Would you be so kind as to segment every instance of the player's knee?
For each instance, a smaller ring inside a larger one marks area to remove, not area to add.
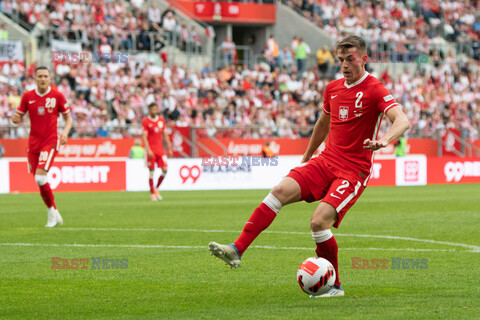
[[[152,179],[153,179],[154,175],[154,170],[150,170],[149,173],[149,178]]]
[[[274,186],[270,192],[273,195],[283,203],[281,204],[285,204],[284,202],[288,199],[291,194],[289,191],[289,189],[285,184],[281,183],[280,183],[275,186]]]
[[[290,183],[292,182],[287,180],[284,180],[271,189],[270,193],[272,194],[280,201],[282,205],[286,205],[301,200],[301,192],[300,188],[296,182]]]
[[[329,229],[333,226],[333,222],[331,222],[327,219],[321,216],[312,216],[311,220],[310,225],[311,230],[315,232],[318,231]]]
[[[274,196],[278,198],[280,196],[284,193],[284,187],[281,185],[279,184],[275,186],[271,189],[270,193],[274,195]]]
[[[36,174],[35,176],[35,180],[38,186],[42,186],[46,184],[48,180],[47,181],[47,176],[45,175],[40,175]]]
[[[315,232],[328,229],[332,227],[335,222],[336,216],[336,211],[334,208],[327,204],[322,205],[322,202],[312,216],[310,224],[311,230]]]

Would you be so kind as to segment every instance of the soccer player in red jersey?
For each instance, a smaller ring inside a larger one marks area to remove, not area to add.
[[[11,119],[13,123],[17,124],[21,122],[24,115],[28,112],[30,120],[31,127],[28,144],[28,169],[35,177],[35,181],[39,187],[41,196],[47,207],[48,217],[46,227],[52,227],[63,224],[63,220],[55,205],[53,193],[47,180],[47,173],[53,162],[60,146],[67,142],[68,134],[73,124],[69,108],[66,102],[64,95],[58,91],[50,87],[50,73],[47,67],[38,67],[35,71],[35,80],[37,88],[23,94],[20,105]],[[57,129],[57,120],[60,112],[65,120],[65,127],[59,135]]]
[[[366,44],[362,38],[352,35],[344,38],[337,45],[336,49],[343,78],[330,82],[325,89],[323,111],[316,123],[308,146],[300,165],[292,169],[288,175],[272,189],[259,207],[254,211],[237,240],[229,245],[223,245],[213,242],[209,242],[209,249],[212,254],[226,262],[231,267],[237,267],[244,252],[257,236],[272,223],[282,206],[303,200],[309,202],[321,200],[311,217],[310,226],[313,239],[316,244],[316,254],[330,261],[334,267],[337,276],[333,289],[320,297],[343,296],[344,292],[341,286],[338,269],[338,247],[335,238],[330,230],[332,226],[337,228],[348,210],[352,207],[366,187],[371,171],[374,151],[385,147],[404,133],[409,127],[409,122],[399,105],[381,82],[366,72],[365,65],[367,61]],[[380,139],[376,136],[384,113],[392,121],[392,125]],[[315,151],[327,137],[326,147],[319,156],[312,158]]]
[[[142,121],[143,131],[142,137],[146,152],[147,158],[147,166],[149,170],[149,184],[152,201],[163,200],[158,189],[166,176],[167,170],[167,157],[165,154],[163,146],[163,140],[165,140],[168,157],[173,155],[170,141],[167,133],[166,132],[166,124],[165,119],[158,114],[158,105],[152,102],[148,107],[149,113],[146,118]],[[155,164],[163,171],[157,182],[154,186],[154,174]]]

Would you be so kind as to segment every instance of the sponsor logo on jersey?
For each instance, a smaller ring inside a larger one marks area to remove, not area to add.
[[[333,99],[338,96],[336,95],[331,95],[331,99]]]
[[[339,109],[339,119],[343,121],[346,121],[348,119],[348,115],[349,107],[345,106],[341,106]]]
[[[29,104],[35,103],[35,100],[31,100],[33,101],[29,101]]]

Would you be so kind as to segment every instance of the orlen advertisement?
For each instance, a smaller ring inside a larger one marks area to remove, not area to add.
[[[50,169],[48,173],[48,180],[51,186],[52,190],[59,191],[115,191],[126,190],[126,168],[124,160],[118,161],[108,160],[110,161],[56,161]],[[28,173],[27,168],[27,162],[24,160],[20,161],[9,161],[10,187],[10,192],[34,192],[38,191],[38,187],[32,174]]]
[[[427,175],[429,184],[461,183],[480,183],[480,158],[474,158],[444,157],[428,158],[428,171]]]

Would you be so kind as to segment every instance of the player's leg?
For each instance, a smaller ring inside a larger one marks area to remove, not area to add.
[[[312,236],[316,244],[316,250],[317,256],[325,258],[332,263],[336,273],[336,280],[333,288],[327,294],[318,297],[344,296],[340,281],[338,266],[338,246],[335,237],[331,231],[331,227],[338,227],[341,221],[348,210],[355,202],[363,191],[364,188],[360,182],[353,183],[346,179],[338,178],[333,181],[321,203],[317,207],[312,216],[311,221],[311,226]]]
[[[267,228],[273,221],[283,205],[299,201],[301,200],[301,189],[297,181],[290,177],[285,177],[278,185],[274,187],[259,206],[255,210],[247,222],[242,232],[235,242],[229,245],[221,245],[215,242],[209,242],[210,253],[225,261],[231,267],[239,267],[241,257],[245,251],[261,232]]]
[[[168,166],[167,165],[167,157],[164,155],[162,155],[159,159],[157,163],[158,167],[160,167],[162,171],[162,172],[159,178],[158,179],[155,190],[156,195],[158,200],[162,200],[163,199],[161,195],[160,194],[159,190],[158,190],[164,179],[167,173]]]
[[[63,220],[55,205],[54,196],[49,183],[47,179],[47,173],[53,162],[56,155],[56,149],[52,147],[49,151],[43,150],[38,154],[29,154],[29,166],[35,175],[35,180],[40,190],[40,194],[46,206],[47,206],[48,216],[46,227],[52,227],[63,224]]]
[[[337,295],[344,295],[341,287],[338,269],[338,246],[335,238],[330,229],[334,225],[338,218],[335,208],[331,205],[325,202],[321,202],[317,207],[312,216],[311,221],[311,225],[312,237],[316,244],[316,251],[317,256],[327,259],[334,267],[336,275],[336,279],[334,285],[334,289],[341,290]]]
[[[149,170],[149,182],[150,196],[152,201],[157,201],[157,197],[155,193],[154,180],[155,160],[155,154],[154,157],[151,158],[147,156],[147,166]]]

